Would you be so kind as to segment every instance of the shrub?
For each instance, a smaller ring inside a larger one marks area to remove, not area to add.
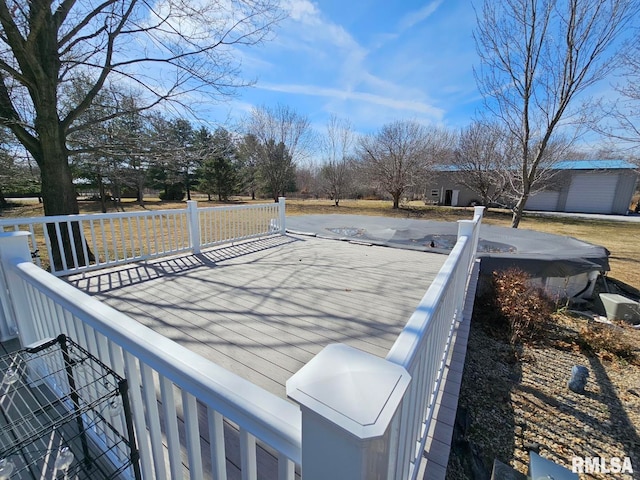
[[[636,364],[640,363],[639,359],[635,356],[635,348],[622,334],[622,327],[600,323],[589,323],[580,330],[580,346],[588,353],[603,354],[605,352]]]
[[[532,284],[530,275],[522,270],[515,268],[493,273],[489,287],[477,303],[476,315],[488,325],[493,332],[507,337],[511,344],[533,340],[539,336],[554,310],[553,303],[541,288],[536,287]]]

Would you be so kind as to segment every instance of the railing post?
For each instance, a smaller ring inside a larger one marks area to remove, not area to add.
[[[189,232],[190,246],[194,254],[197,254],[201,252],[200,236],[200,225],[198,209],[197,205],[197,201],[191,200],[187,200],[187,211]]]
[[[473,240],[474,229],[476,222],[472,220],[458,220],[458,239],[463,236],[467,236],[471,240]]]
[[[340,480],[391,479],[395,468],[396,429],[390,428],[399,412],[398,408],[410,382],[410,376],[404,368],[383,359],[342,344],[333,344],[326,347],[315,357],[287,381],[287,395],[301,406],[302,416],[302,475],[305,480],[320,480],[333,479]]]
[[[466,250],[461,260],[465,261],[464,278],[460,276],[459,280],[462,282],[460,295],[457,299],[457,307],[459,314],[461,314],[466,296],[465,294],[470,276],[476,256],[477,244],[478,236],[476,230],[477,222],[473,220],[458,220],[458,239],[465,236],[469,239],[465,250]]]
[[[482,218],[483,218],[484,212],[486,207],[482,206],[475,206],[474,209],[474,215],[473,220],[476,221]]]
[[[279,197],[278,201],[279,205],[279,214],[280,232],[281,236],[286,234],[285,213],[285,197]]]
[[[25,292],[21,287],[22,281],[9,265],[18,262],[32,262],[28,242],[31,232],[18,231],[0,233],[0,301],[5,319],[5,325],[0,325],[3,337],[13,338],[18,335],[23,346],[29,345],[41,339],[37,337],[31,316],[31,308]]]
[[[474,228],[473,243],[473,247],[474,257],[477,252],[478,245],[480,233],[480,229],[485,209],[485,206],[475,206],[474,209],[474,215],[473,220],[476,224]],[[472,268],[472,264],[470,268]]]

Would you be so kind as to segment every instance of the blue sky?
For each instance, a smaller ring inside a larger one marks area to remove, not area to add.
[[[276,29],[273,39],[243,52],[242,77],[256,80],[255,86],[238,91],[238,96],[229,102],[210,107],[208,115],[214,122],[234,122],[247,115],[253,105],[287,104],[307,116],[314,127],[322,131],[331,113],[351,121],[356,133],[369,133],[392,120],[407,119],[454,128],[466,126],[481,104],[472,69],[478,62],[472,34],[475,23],[475,14],[470,0],[401,1],[379,0],[284,0],[283,4],[290,15]]]

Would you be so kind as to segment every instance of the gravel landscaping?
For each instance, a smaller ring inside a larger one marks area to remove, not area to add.
[[[542,456],[571,469],[573,457],[630,458],[634,474],[581,474],[579,478],[640,478],[640,330],[629,327],[602,325],[580,316],[555,314],[542,339],[512,348],[508,342],[497,337],[490,327],[476,320],[472,322],[457,418],[447,475],[448,480],[488,478],[495,458],[522,473],[527,472],[530,451],[536,451]],[[573,365],[584,365],[590,373],[584,394],[573,393],[567,386]]]

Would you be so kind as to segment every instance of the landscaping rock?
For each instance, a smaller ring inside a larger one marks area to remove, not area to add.
[[[571,377],[568,383],[568,388],[572,391],[580,394],[584,393],[587,382],[589,375],[589,371],[585,366],[576,365],[572,367],[571,373]]]

